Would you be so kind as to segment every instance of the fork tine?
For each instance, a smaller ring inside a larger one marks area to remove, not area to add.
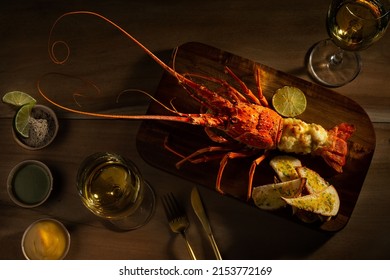
[[[171,203],[173,204],[171,204],[173,211],[176,215],[177,216],[185,215],[183,210],[182,209],[180,205],[177,201],[174,195],[171,193],[170,197],[171,199]]]
[[[172,231],[176,233],[180,233],[185,240],[187,249],[192,259],[196,260],[196,257],[191,246],[187,240],[185,232],[189,225],[188,219],[184,210],[180,205],[173,194],[174,193],[168,193],[162,197],[162,201],[163,205],[168,221],[170,227]]]
[[[173,214],[172,213],[171,206],[170,208],[169,194],[167,194],[162,197],[162,201],[166,216],[167,216],[168,221],[171,221],[172,219]]]
[[[185,215],[182,209],[176,199],[172,192],[167,194],[162,198],[163,204],[167,217],[168,220],[171,221],[178,218],[178,217],[183,216]]]

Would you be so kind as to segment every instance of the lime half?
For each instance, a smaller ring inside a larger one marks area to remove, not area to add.
[[[301,114],[305,111],[307,102],[306,99],[305,94],[298,88],[290,86],[284,86],[276,91],[272,98],[272,104],[275,110],[281,115],[285,117],[294,117]]]
[[[19,91],[12,91],[5,94],[2,99],[3,102],[9,104],[17,106],[21,106],[25,105],[29,103],[36,103],[36,100],[32,97],[26,93]]]
[[[20,135],[27,138],[29,137],[30,123],[30,116],[33,106],[34,108],[35,102],[31,103],[29,103],[25,105],[24,105],[17,111],[14,122],[15,128]]]

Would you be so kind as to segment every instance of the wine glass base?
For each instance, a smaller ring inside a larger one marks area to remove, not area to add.
[[[361,67],[361,61],[359,55],[355,52],[343,51],[333,43],[331,39],[327,39],[319,42],[314,46],[310,53],[308,61],[308,70],[312,77],[320,84],[331,87],[337,87],[342,86],[352,81],[359,74]],[[342,53],[342,58],[339,62],[334,60],[335,55]]]
[[[145,180],[144,185],[144,197],[142,202],[136,211],[131,215],[127,217],[116,220],[113,219],[109,221],[116,229],[126,231],[134,230],[139,228],[143,226],[148,223],[152,216],[154,216],[156,199],[154,191],[152,187]]]

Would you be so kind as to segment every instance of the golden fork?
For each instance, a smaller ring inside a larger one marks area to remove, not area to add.
[[[192,248],[186,237],[186,231],[189,226],[189,221],[184,211],[178,203],[173,194],[170,193],[162,197],[162,201],[168,221],[170,227],[173,232],[180,234],[184,239],[186,243],[187,249],[190,256],[193,260],[196,260],[196,257]]]

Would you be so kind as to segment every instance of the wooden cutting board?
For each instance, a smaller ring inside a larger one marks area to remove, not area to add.
[[[253,74],[253,68],[256,63],[261,69],[261,83],[264,94],[269,101],[276,90],[286,85],[298,87],[307,95],[307,109],[299,118],[308,123],[317,123],[328,129],[342,122],[350,123],[355,125],[356,131],[348,142],[350,151],[343,173],[338,174],[325,164],[321,158],[317,157],[296,155],[304,165],[317,171],[337,189],[340,197],[341,203],[338,215],[329,221],[324,223],[305,224],[305,225],[327,231],[337,231],[343,228],[348,221],[354,208],[371,162],[375,147],[375,133],[371,122],[365,111],[354,101],[331,90],[276,70],[269,67],[201,43],[192,42],[179,46],[175,60],[175,69],[181,73],[200,74],[206,76],[222,78],[235,86],[235,82],[224,72],[224,66],[228,66],[236,75],[242,79],[249,88],[256,92],[256,86]],[[181,154],[188,155],[201,148],[217,145],[207,137],[202,127],[194,126],[187,124],[163,121],[143,121],[137,136],[137,147],[140,154],[146,162],[156,167],[208,188],[214,189],[216,177],[219,167],[219,160],[198,164],[185,163],[179,170],[174,166],[181,158],[163,147],[167,138],[169,146]],[[226,194],[254,207],[254,202],[245,200],[249,168],[254,157],[250,158],[230,160],[226,168],[222,181],[222,185]],[[178,84],[175,78],[165,73],[162,78],[154,97],[168,106],[171,102],[179,112],[196,113],[200,110],[199,104],[187,95],[186,91]],[[281,152],[275,151],[257,168],[254,179],[254,186],[272,183],[275,174],[269,166],[269,159]],[[153,101],[146,113],[152,115],[170,115],[168,111]],[[271,213],[291,219],[296,219],[291,214],[291,209],[285,209]],[[212,85],[204,81],[207,87]]]

